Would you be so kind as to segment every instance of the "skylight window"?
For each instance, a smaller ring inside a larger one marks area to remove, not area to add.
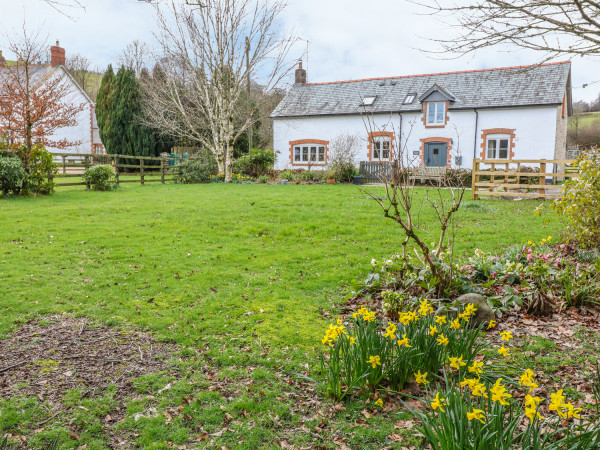
[[[416,97],[416,94],[414,93],[410,93],[409,95],[408,93],[403,102],[403,104],[412,104],[414,101]]]
[[[373,105],[377,97],[375,96],[366,96],[368,97],[364,97],[360,106],[369,106]]]

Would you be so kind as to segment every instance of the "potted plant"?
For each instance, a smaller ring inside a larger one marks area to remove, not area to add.
[[[326,175],[328,184],[335,184],[336,182],[336,174],[335,170],[332,169],[328,171]]]

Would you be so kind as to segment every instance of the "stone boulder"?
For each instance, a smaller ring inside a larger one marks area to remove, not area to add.
[[[495,315],[493,311],[484,297],[478,294],[473,293],[469,293],[460,296],[457,300],[464,306],[465,306],[469,303],[475,304],[478,307],[473,317],[470,322],[475,326],[478,326],[482,324],[486,324],[490,321],[495,319]]]

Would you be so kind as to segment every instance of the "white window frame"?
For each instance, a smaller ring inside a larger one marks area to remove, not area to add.
[[[407,94],[403,102],[403,104],[413,104],[416,97],[417,94],[415,93],[411,93]]]
[[[377,98],[377,96],[367,96],[363,98],[363,99],[360,106],[372,106],[376,100]]]
[[[446,102],[428,102],[426,109],[426,125],[444,125],[446,117],[445,118],[446,112],[445,110],[446,106]],[[430,112],[433,111],[433,121],[430,121]]]
[[[378,162],[387,162],[391,161],[392,155],[392,147],[391,138],[387,136],[372,136],[372,142],[371,161]],[[387,152],[388,156],[386,159],[384,156],[385,152]],[[387,143],[387,149],[386,146]]]
[[[511,135],[507,134],[490,134],[486,136],[485,150],[486,149],[485,153],[486,159],[510,160],[511,144]],[[506,141],[506,156],[501,158],[500,154],[501,146],[502,141]],[[491,149],[491,143],[493,143],[493,149]],[[490,157],[490,152],[492,153]]]
[[[326,165],[326,147],[324,144],[310,143],[304,143],[302,144],[293,145],[293,164],[298,165]]]

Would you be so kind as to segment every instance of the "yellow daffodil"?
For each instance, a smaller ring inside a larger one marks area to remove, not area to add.
[[[375,355],[377,356],[370,356],[368,360],[367,359],[367,363],[372,365],[373,368],[376,368],[377,366],[381,366],[381,363],[380,356]]]
[[[465,366],[466,366],[466,363],[462,361],[462,355],[459,357],[449,357],[450,362],[450,366],[455,369],[460,370],[460,367]]]
[[[336,320],[337,325],[342,325],[343,323],[342,319],[341,318],[337,318],[337,322]]]
[[[528,394],[525,397],[525,406],[529,408],[537,408],[537,407],[543,399],[537,396],[532,396]]]
[[[433,325],[429,327],[429,335],[433,336],[437,333],[439,332],[437,328],[437,326]]]
[[[499,350],[498,348],[498,353],[502,355],[506,358],[509,356],[509,349],[503,346],[502,344],[502,346]]]
[[[472,390],[472,394],[475,396],[484,397],[484,398],[488,398],[488,396],[486,392],[486,388],[484,384],[478,382],[473,386]]]
[[[564,400],[565,398],[563,394],[563,390],[561,389],[555,393],[551,393],[550,396],[550,401],[549,410],[552,411],[559,411],[559,408],[564,404]]]
[[[416,383],[419,384],[427,384],[429,383],[426,378],[428,373],[426,372],[422,374],[421,375],[420,369],[418,372],[414,374],[416,379]]]
[[[407,337],[407,334],[405,333],[402,338],[402,339],[397,341],[398,345],[400,346],[404,346],[408,348],[412,346],[410,344],[409,346],[409,341]]]
[[[508,405],[507,399],[513,396],[507,392],[505,388],[501,383],[501,379],[498,379],[492,388],[490,388],[490,392],[492,395],[492,401],[496,401],[503,405]]]
[[[532,422],[536,417],[541,420],[545,419],[538,412],[536,407],[527,407],[525,410],[525,414]]]
[[[449,340],[448,339],[444,334],[440,334],[437,338],[437,341],[438,345],[443,345],[447,346],[449,344]]]
[[[444,406],[448,406],[448,404],[444,398],[440,398],[439,396],[439,392],[438,391],[434,400],[431,404],[431,406],[434,410],[438,408],[439,408],[441,412],[446,412],[443,408]]]
[[[478,379],[473,379],[465,378],[464,380],[460,382],[460,386],[462,387],[467,386],[471,389],[473,389],[475,385],[477,385],[479,381]]]
[[[513,337],[510,331],[504,331],[500,333],[501,337],[501,340],[506,340],[504,341],[509,342]]]
[[[460,327],[460,322],[458,318],[454,320],[453,320],[450,325],[451,328],[454,329],[458,330]]]
[[[388,322],[388,326],[386,329],[386,333],[382,336],[387,337],[388,337],[393,340],[396,338],[395,331],[396,333],[397,329],[396,325],[390,322]]]
[[[473,361],[473,365],[468,367],[468,371],[476,374],[477,375],[483,373],[483,369],[480,368],[484,366],[483,362],[475,361]]]
[[[579,413],[583,410],[580,408],[574,408],[574,407],[570,402],[566,404],[563,403],[559,408],[558,411],[559,416],[567,420],[569,420],[573,418],[580,419],[580,415]]]
[[[535,374],[534,373],[531,369],[527,369],[521,376],[520,379],[519,384],[524,386],[528,388],[530,393],[531,392],[539,386],[534,382],[533,378]]]
[[[445,316],[435,316],[435,323],[438,324],[442,325],[447,323],[447,317]]]
[[[484,419],[485,415],[483,410],[477,409],[474,408],[472,412],[468,412],[467,415],[468,420],[470,421],[474,419],[478,420],[482,423],[485,424],[485,420]]]
[[[352,345],[356,344],[356,338],[354,337],[350,337],[350,345]]]
[[[383,400],[381,398],[377,399],[374,403],[376,405],[380,407],[383,407]]]
[[[425,316],[432,312],[432,308],[427,299],[423,299],[420,304],[419,309],[418,311],[421,316]]]
[[[496,325],[496,321],[492,320],[490,320],[489,325],[488,323],[487,329],[491,329],[495,327]]]

